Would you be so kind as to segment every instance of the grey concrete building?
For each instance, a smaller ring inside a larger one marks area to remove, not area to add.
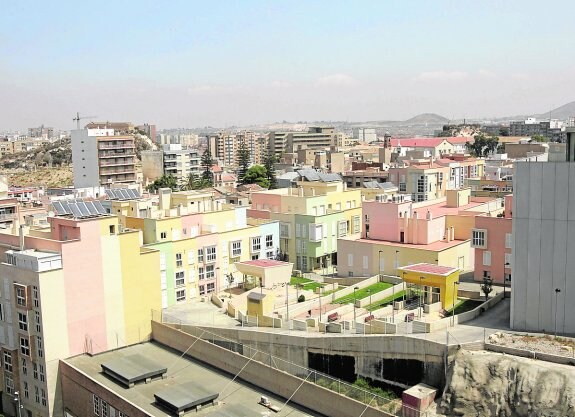
[[[575,335],[575,305],[572,301],[575,297],[575,139],[575,129],[568,129],[567,150],[565,159],[561,162],[520,162],[516,164],[514,179],[513,225],[513,249],[512,262],[514,273],[512,285],[511,316],[511,327],[515,330]]]

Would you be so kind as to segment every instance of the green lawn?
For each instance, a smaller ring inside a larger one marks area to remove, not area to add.
[[[406,292],[405,290],[402,290],[384,299],[372,304],[365,307],[368,311],[371,311],[379,309],[385,307],[390,304],[393,300],[403,299],[404,296]]]
[[[300,285],[300,288],[304,290],[308,290],[315,291],[316,288],[324,286],[325,284],[319,283],[309,279],[300,277],[292,277],[289,283],[293,286]]]
[[[484,302],[485,301],[477,300],[472,300],[467,299],[463,300],[458,300],[458,302],[455,307],[455,315],[456,315],[472,310],[476,308]],[[452,314],[452,309],[448,309],[447,312],[446,317],[451,316]]]
[[[344,304],[353,302],[355,298],[356,299],[362,299],[368,297],[371,293],[372,295],[389,288],[392,287],[392,284],[383,282],[378,283],[374,284],[362,289],[355,291],[355,297],[353,293],[347,296],[336,299],[334,303]]]

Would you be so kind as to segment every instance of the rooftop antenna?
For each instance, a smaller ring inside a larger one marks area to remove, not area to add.
[[[73,118],[73,121],[75,121],[77,125],[77,130],[80,130],[80,120],[85,119],[89,119],[99,117],[97,116],[86,116],[80,117],[79,112],[77,112],[75,118]]]

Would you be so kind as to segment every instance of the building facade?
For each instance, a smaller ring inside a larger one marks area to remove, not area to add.
[[[81,129],[72,131],[72,151],[74,186],[80,188],[98,187],[118,183],[132,183],[136,181],[135,157],[135,140],[133,135],[117,135],[113,129]]]
[[[295,153],[299,148],[320,149],[325,149],[337,144],[337,133],[333,127],[309,127],[308,132],[269,132],[269,149],[277,156],[287,153]]]

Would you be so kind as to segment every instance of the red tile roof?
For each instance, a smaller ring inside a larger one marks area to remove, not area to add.
[[[438,265],[434,264],[421,263],[419,264],[410,265],[398,268],[400,269],[413,272],[419,272],[432,274],[439,275],[448,275],[458,270],[457,268],[445,266]]]
[[[423,138],[391,138],[391,146],[394,147],[398,147],[398,146],[411,148],[424,147],[422,148],[436,147],[442,143],[445,138],[427,138],[421,137]]]

